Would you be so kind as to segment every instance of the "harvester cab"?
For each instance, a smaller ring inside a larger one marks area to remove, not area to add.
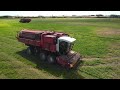
[[[70,51],[71,51],[73,46],[76,39],[74,38],[72,38],[68,36],[63,36],[59,38],[58,37],[57,45],[56,46],[57,50],[61,55],[65,55]]]
[[[71,68],[77,66],[78,64],[76,63],[79,63],[81,58],[80,54],[74,51],[72,51],[72,48],[76,40],[75,38],[72,38],[68,36],[63,36],[58,38],[57,47],[57,51],[59,52],[60,56],[57,57],[57,59],[58,63],[59,63],[66,66],[67,67]]]

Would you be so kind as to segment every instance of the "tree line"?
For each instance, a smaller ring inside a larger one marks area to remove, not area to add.
[[[8,15],[4,16],[0,16],[0,18],[120,18],[120,15],[111,15],[105,16],[101,14],[97,14],[99,15],[87,15],[79,16],[75,15],[69,16],[63,16],[65,15],[61,16],[35,16],[37,17],[33,16],[28,16],[30,17],[24,16],[10,16]]]

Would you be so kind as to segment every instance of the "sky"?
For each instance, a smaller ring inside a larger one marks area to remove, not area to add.
[[[40,16],[38,15],[43,16],[60,16],[65,15],[65,16],[80,15],[94,15],[98,14],[109,15],[113,14],[120,15],[120,11],[0,11],[0,16],[6,15],[15,16]]]

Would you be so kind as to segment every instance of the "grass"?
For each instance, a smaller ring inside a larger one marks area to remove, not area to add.
[[[19,19],[0,19],[0,78],[3,79],[8,79],[6,78],[15,79],[22,79],[20,78],[27,79],[78,79],[107,79],[111,78],[112,79],[116,79],[120,78],[120,69],[119,71],[120,65],[120,19],[106,18],[102,18],[98,19],[94,18],[93,19],[85,18],[55,18],[53,19],[49,18],[46,18],[42,19],[32,19],[32,22],[28,23],[19,23]],[[17,41],[15,37],[17,32],[21,30],[22,29],[27,29],[46,30],[61,31],[67,33],[72,37],[76,38],[77,40],[75,43],[73,50],[78,52],[82,55],[83,59],[83,61],[82,61],[77,69],[73,69],[69,71],[65,69],[58,65],[49,65],[48,63],[40,61],[40,58],[35,56],[27,56],[24,50],[28,47],[23,44]]]

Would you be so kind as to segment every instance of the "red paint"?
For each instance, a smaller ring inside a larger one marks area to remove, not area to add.
[[[36,31],[32,30],[22,30],[19,34],[18,40],[21,42],[22,42],[28,45],[38,46],[44,50],[46,50],[52,52],[56,52],[56,42],[57,44],[56,39],[61,36],[67,35],[67,34],[60,32],[46,31],[40,31],[34,30]],[[38,35],[37,39],[36,40],[36,35]]]

